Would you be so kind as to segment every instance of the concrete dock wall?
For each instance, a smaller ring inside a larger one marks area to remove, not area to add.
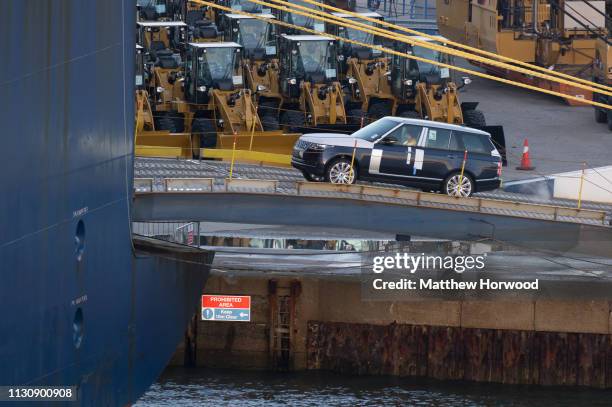
[[[196,320],[172,363],[214,367],[289,370],[322,369],[358,374],[383,374],[403,376],[424,376],[442,379],[460,379],[508,383],[525,383],[549,385],[581,385],[597,387],[612,387],[612,358],[611,303],[607,301],[448,301],[434,300],[412,301],[362,301],[360,283],[354,280],[342,280],[302,276],[298,278],[259,276],[227,277],[216,275],[209,279],[205,293],[251,295],[253,319],[249,322],[215,322]],[[278,319],[283,304],[287,314],[285,324]]]

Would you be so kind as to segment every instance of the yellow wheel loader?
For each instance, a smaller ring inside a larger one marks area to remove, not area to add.
[[[335,42],[332,38],[316,35],[294,35],[282,34],[279,38],[280,72],[280,87],[283,100],[280,118],[281,124],[292,131],[303,132],[312,132],[316,128],[341,131],[356,128],[348,124],[341,86],[338,80],[338,61]]]
[[[149,94],[146,89],[148,81],[146,75],[143,48],[137,45],[136,55],[135,78],[136,93],[135,104],[136,121],[135,126],[135,138],[136,154],[142,156],[154,156],[191,158],[200,146],[193,143],[190,133],[179,133],[175,131],[177,126],[182,126],[182,119],[171,116],[170,112],[160,111],[154,113],[150,101]]]
[[[390,67],[391,60],[379,50],[340,41],[339,46],[339,58],[340,76],[347,96],[345,102],[350,122],[360,123],[366,116],[370,119],[377,119],[392,114],[396,109],[396,99],[392,92],[391,86]],[[326,31],[333,35],[371,45],[381,45],[380,38],[368,33],[352,28],[328,23]],[[374,27],[375,23],[365,21],[358,17],[341,13],[331,13],[335,16],[364,23]],[[357,13],[362,16],[380,20],[384,19],[380,14],[373,12]]]
[[[187,41],[187,24],[181,21],[139,21],[137,24],[138,29],[137,36],[138,34],[137,43],[143,46],[150,59],[154,60],[158,51],[167,49],[172,50],[180,49],[182,45]]]
[[[225,41],[233,41],[243,46],[243,69],[245,74],[246,86],[255,96],[257,107],[265,130],[279,130],[279,110],[282,104],[282,97],[279,82],[279,62],[277,53],[275,25],[265,21],[242,15],[229,13],[222,16],[225,36]],[[274,19],[273,14],[260,14],[261,18]]]
[[[476,110],[477,102],[465,103],[459,103],[458,90],[471,82],[468,78],[462,78],[460,84],[456,84],[450,70],[430,63],[393,55],[391,69],[391,90],[396,99],[394,115],[412,117],[457,124],[464,124],[474,127],[486,126],[485,116],[480,110]],[[417,46],[413,46],[399,41],[396,45],[396,49],[411,55],[452,65],[453,61],[450,56],[437,51]],[[426,42],[433,41],[424,37],[411,37],[416,40]],[[440,42],[444,41],[444,37],[439,37]]]
[[[199,137],[201,147],[210,148],[217,146],[217,132],[229,135],[241,133],[259,135],[263,130],[263,125],[257,113],[252,91],[243,85],[242,48],[237,42],[222,42],[216,43],[189,43],[186,61],[184,83],[185,103],[179,105],[180,112],[185,114],[187,127],[195,137]]]

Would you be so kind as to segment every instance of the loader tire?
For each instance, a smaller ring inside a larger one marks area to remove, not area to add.
[[[484,114],[481,110],[471,109],[463,112],[464,124],[470,127],[482,127],[486,126],[486,122]]]
[[[177,113],[169,111],[171,112],[156,112],[155,114],[157,117],[156,130],[163,131],[168,131],[171,133],[175,133],[179,132],[177,126],[177,122],[174,116]]]
[[[197,117],[193,119],[192,128],[192,133],[200,135],[200,148],[212,148],[216,147],[217,141],[217,133],[214,121],[215,120],[207,117]]]
[[[374,120],[377,120],[383,117],[391,115],[392,111],[390,103],[386,101],[376,101],[378,102],[371,103],[368,110],[368,116]]]
[[[596,107],[594,109],[595,121],[598,123],[606,123],[607,121],[607,112],[600,108]]]
[[[174,120],[176,133],[180,133],[184,132],[185,126],[185,122],[184,124],[185,119],[183,113],[178,113],[178,112],[172,114],[172,119]]]
[[[280,127],[279,122],[275,116],[270,114],[269,114],[262,116],[261,120],[263,128],[264,131],[268,131],[279,130]]]
[[[594,107],[594,111],[595,121],[598,123],[606,123],[607,121],[607,111],[604,109],[598,107]],[[607,101],[605,97],[595,93],[594,95],[593,93],[593,100],[600,103],[607,103]]]
[[[287,126],[289,130],[296,129],[305,125],[305,121],[304,114],[299,111],[295,111],[289,110],[284,112],[281,116],[281,123],[286,126]]]
[[[258,103],[258,113],[261,117],[268,116],[272,116],[276,118],[278,118],[278,102],[277,102],[273,100],[266,100]]]
[[[363,121],[364,125],[367,124],[364,112],[360,109],[352,109],[347,112],[347,122],[350,124],[356,124],[360,125]]]

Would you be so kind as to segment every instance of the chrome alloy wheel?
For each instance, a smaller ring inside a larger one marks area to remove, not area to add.
[[[451,196],[464,197],[468,197],[472,194],[473,188],[472,182],[469,176],[463,174],[463,178],[460,174],[454,174],[447,180],[446,185],[446,191],[447,195]]]
[[[336,184],[350,184],[354,183],[355,179],[354,171],[351,170],[351,164],[345,161],[339,161],[334,163],[329,170],[329,179],[331,183]]]

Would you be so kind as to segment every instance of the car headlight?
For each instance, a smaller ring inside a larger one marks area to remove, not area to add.
[[[296,78],[292,78],[288,80],[288,82],[290,85],[294,85],[298,83],[297,82]]]
[[[404,83],[405,85],[410,86],[411,86],[413,82],[411,81],[413,80],[407,79],[409,80],[405,80]]]
[[[349,84],[353,84],[357,83],[357,80],[355,78],[351,77],[349,77],[348,80]]]
[[[162,93],[164,92],[164,88],[160,86],[156,88],[157,93]]]
[[[310,145],[308,149],[310,150],[317,151],[323,151],[327,146],[328,145],[322,144],[314,143]]]
[[[259,84],[258,86],[257,84],[257,91],[261,92],[266,90],[267,89],[265,85],[263,85]]]
[[[200,86],[196,89],[200,92],[206,92],[207,88],[206,86]]]

